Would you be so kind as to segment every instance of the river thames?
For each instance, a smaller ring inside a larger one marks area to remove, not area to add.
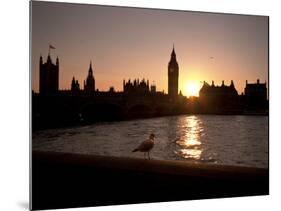
[[[268,116],[234,116],[230,115],[226,116],[222,115],[181,115],[179,116],[173,116],[117,122],[106,122],[77,127],[44,130],[32,132],[32,149],[36,150],[64,152],[123,157],[136,157],[143,158],[143,153],[132,153],[132,150],[138,146],[141,142],[147,139],[150,133],[155,133],[155,144],[150,154],[152,159],[165,160],[183,160],[187,162],[198,163],[204,163],[241,166],[246,166],[268,168]]]

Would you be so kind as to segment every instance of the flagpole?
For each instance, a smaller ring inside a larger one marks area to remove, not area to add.
[[[50,54],[50,49],[55,49],[55,47],[50,44],[49,45],[49,56]]]

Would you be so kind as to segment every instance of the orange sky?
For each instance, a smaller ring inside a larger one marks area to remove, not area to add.
[[[244,88],[246,79],[250,82],[254,82],[259,78],[261,82],[268,81],[268,17],[262,16],[248,16],[160,10],[112,7],[77,4],[51,3],[34,1],[32,5],[32,89],[38,92],[39,82],[39,58],[41,53],[45,62],[48,52],[49,42],[57,48],[50,52],[54,62],[57,55],[60,61],[59,85],[60,89],[70,89],[71,80],[74,75],[82,87],[88,71],[90,60],[92,60],[96,86],[100,90],[108,90],[111,85],[117,90],[122,91],[122,83],[123,79],[145,78],[155,82],[158,91],[167,91],[167,67],[174,42],[179,66],[179,88],[185,95],[189,95],[187,87],[189,83],[197,84],[199,90],[200,81],[206,81],[210,83],[213,79],[218,86],[224,80],[226,84],[230,84],[230,80],[234,80],[235,86],[240,95]]]

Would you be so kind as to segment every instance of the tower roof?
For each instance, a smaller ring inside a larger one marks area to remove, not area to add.
[[[178,64],[176,59],[176,55],[174,45],[173,43],[173,47],[170,60],[169,62],[169,66],[172,65],[176,67],[178,67]]]
[[[92,62],[90,60],[89,72],[93,73],[91,72],[93,72],[92,67]]]
[[[173,57],[177,56],[176,55],[174,47],[174,43],[173,45],[173,49],[171,55]]]

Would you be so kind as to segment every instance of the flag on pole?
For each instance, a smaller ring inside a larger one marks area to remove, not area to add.
[[[49,45],[50,50],[51,49],[55,49],[55,47],[50,44]]]

